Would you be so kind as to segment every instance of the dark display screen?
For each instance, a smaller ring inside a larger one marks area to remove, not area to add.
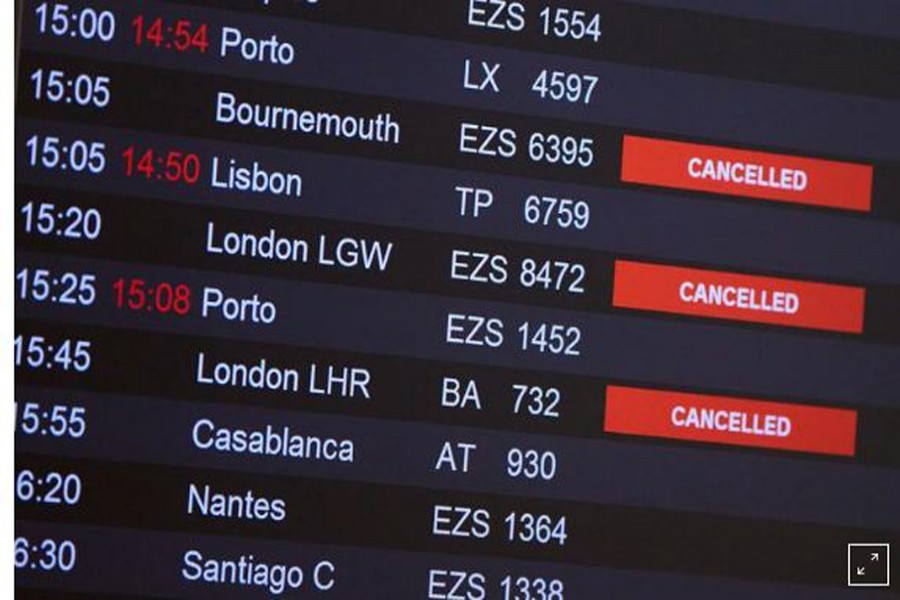
[[[286,0],[28,0],[16,6],[15,229],[15,578],[17,599],[265,598],[481,600],[845,598],[892,595],[890,545],[900,534],[900,6],[879,1]]]

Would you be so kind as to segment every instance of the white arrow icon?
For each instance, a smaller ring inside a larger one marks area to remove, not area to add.
[[[870,556],[870,560],[873,562],[878,562],[880,558],[880,554],[876,552],[872,552]]]
[[[865,576],[865,568],[863,567],[857,567],[857,568],[856,572],[857,576]]]

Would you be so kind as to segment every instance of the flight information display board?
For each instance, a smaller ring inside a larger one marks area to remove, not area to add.
[[[900,11],[886,2],[765,2],[513,0],[26,0],[17,6],[15,158],[16,594],[22,599],[185,598],[480,599],[829,598],[890,593],[890,542],[900,542]]]

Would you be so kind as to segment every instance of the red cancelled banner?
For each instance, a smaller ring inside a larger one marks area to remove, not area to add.
[[[623,145],[621,181],[635,183],[732,195],[866,212],[871,210],[873,167],[865,165],[700,144],[680,142],[625,135]]]
[[[616,260],[615,265],[613,303],[615,307],[824,330],[852,333],[862,333],[864,316],[865,288],[680,267]]]
[[[820,407],[677,392],[614,386],[609,386],[607,390],[604,431],[613,433],[805,452],[845,456],[855,456],[857,414],[855,410]]]

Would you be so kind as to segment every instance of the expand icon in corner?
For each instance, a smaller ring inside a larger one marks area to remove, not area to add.
[[[848,560],[848,577],[847,582],[849,587],[890,587],[890,545],[886,543],[850,543],[847,548]]]

